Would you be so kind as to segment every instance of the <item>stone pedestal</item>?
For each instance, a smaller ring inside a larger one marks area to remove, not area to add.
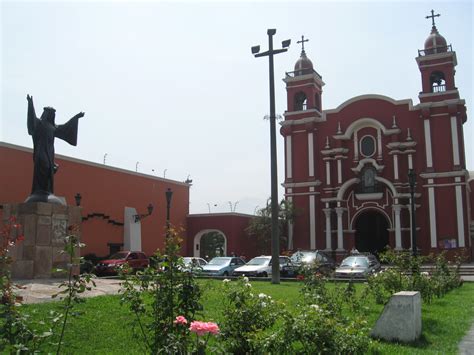
[[[31,202],[18,204],[4,205],[3,222],[7,223],[10,216],[15,216],[23,231],[24,239],[10,250],[10,254],[13,259],[12,270],[12,279],[30,279],[60,277],[64,277],[66,273],[54,273],[53,269],[60,268],[66,270],[70,257],[62,251],[65,245],[65,237],[68,233],[68,227],[74,225],[79,226],[74,234],[80,238],[81,228],[81,208],[74,206],[65,206],[57,204],[38,202]],[[80,251],[76,250],[76,255],[80,257]],[[80,270],[74,270],[77,274]]]
[[[419,292],[411,291],[401,291],[393,295],[387,305],[386,305],[382,314],[377,321],[371,333],[371,336],[391,341],[412,342],[420,337],[422,329],[421,306],[421,297]]]

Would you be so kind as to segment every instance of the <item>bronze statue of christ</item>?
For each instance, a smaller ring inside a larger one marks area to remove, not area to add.
[[[53,203],[64,204],[61,200],[54,195],[54,175],[58,169],[58,165],[54,162],[54,141],[55,137],[62,139],[75,147],[77,143],[78,119],[84,116],[83,112],[78,113],[63,125],[55,125],[55,109],[51,107],[44,107],[44,111],[39,119],[36,115],[32,96],[27,95],[28,107],[27,121],[28,133],[32,136],[34,149],[33,153],[34,169],[31,195],[27,198],[25,202],[49,202]]]

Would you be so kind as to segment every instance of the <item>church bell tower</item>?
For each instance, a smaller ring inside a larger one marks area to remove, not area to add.
[[[456,53],[452,50],[452,46],[447,44],[446,39],[439,33],[435,23],[435,17],[440,17],[439,13],[435,15],[433,10],[431,10],[431,16],[425,16],[432,19],[432,27],[431,32],[424,44],[424,49],[418,51],[418,57],[416,58],[422,77],[422,90],[419,95],[420,103],[441,101],[449,99],[459,99],[459,95],[458,90],[455,86],[455,67],[457,64]]]

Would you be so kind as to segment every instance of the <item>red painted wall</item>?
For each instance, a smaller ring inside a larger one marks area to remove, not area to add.
[[[215,229],[224,233],[227,239],[227,254],[235,253],[236,256],[245,255],[248,259],[256,256],[256,245],[254,239],[248,235],[245,230],[249,224],[250,219],[254,216],[236,213],[223,213],[221,214],[206,214],[192,215],[188,216],[188,228],[187,232],[188,238],[188,243],[186,251],[186,255],[193,256],[195,246],[193,245],[194,237],[200,232],[207,229]]]
[[[165,192],[168,187],[174,191],[171,206],[171,224],[186,228],[186,218],[189,213],[189,185],[183,183],[84,161],[56,155],[56,160],[60,167],[55,177],[55,195],[65,197],[68,204],[75,204],[74,195],[79,192],[82,196],[83,217],[93,213],[103,213],[118,222],[124,222],[124,207],[135,207],[138,213],[146,213],[148,204],[152,203],[155,207],[152,215],[141,220],[142,236],[142,249],[147,255],[151,255],[157,248],[163,246],[166,214],[166,205]],[[32,172],[33,168],[32,155],[32,149],[1,143],[0,148],[0,204],[19,203],[23,202],[31,191]],[[84,221],[82,225],[83,231],[83,241],[86,245],[81,254],[94,253],[101,257],[107,255],[109,250],[107,243],[123,243],[123,227],[110,224],[104,219],[95,217]],[[186,247],[186,238],[184,238],[183,252]]]

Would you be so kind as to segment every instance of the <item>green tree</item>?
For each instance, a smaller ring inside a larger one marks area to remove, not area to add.
[[[212,231],[214,232],[209,232],[205,234],[201,237],[200,246],[200,256],[204,258],[212,258],[218,256],[224,256],[224,251],[225,239],[223,235],[216,231]]]
[[[271,204],[271,199],[268,199],[266,207],[257,211],[256,216],[252,218],[246,230],[248,234],[256,239],[258,252],[264,254],[269,254],[271,249],[271,221],[272,217]],[[279,203],[278,226],[279,224],[280,247],[284,249],[286,247],[288,239],[288,225],[293,222],[294,219],[297,214],[296,210],[291,202],[284,199]]]

